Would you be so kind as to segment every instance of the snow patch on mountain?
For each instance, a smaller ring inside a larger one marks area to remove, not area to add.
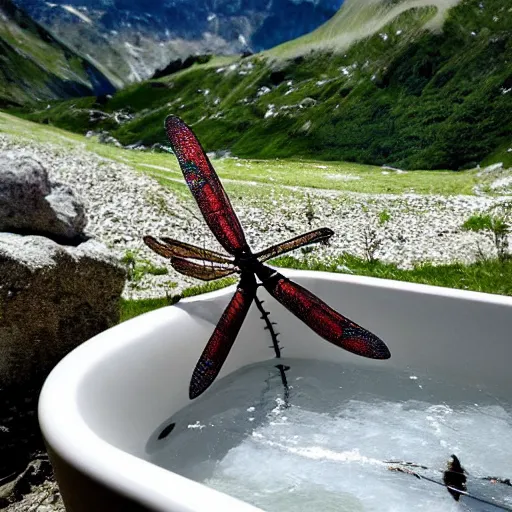
[[[93,23],[91,19],[81,12],[72,6],[70,5],[62,5],[61,7],[68,12],[75,15],[85,22],[91,24]],[[53,4],[54,7],[57,4]]]

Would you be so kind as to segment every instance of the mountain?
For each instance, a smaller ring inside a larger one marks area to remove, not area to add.
[[[28,13],[72,47],[109,71],[118,86],[150,77],[156,69],[165,67],[171,60],[201,53],[231,54],[249,50],[254,52],[266,49],[309,32],[323,23],[336,13],[343,0],[112,0],[16,0]]]
[[[40,25],[31,20],[29,16],[9,0],[0,0],[0,106],[18,105],[33,101],[114,92],[114,87],[106,77],[92,64],[71,50]]]
[[[497,160],[512,163],[512,9],[509,0],[423,0],[347,0],[335,18],[309,36],[248,58],[213,59],[162,78],[130,86],[99,107],[94,98],[87,98],[70,108],[67,102],[27,115],[32,120],[46,120],[59,126],[81,132],[106,129],[123,144],[166,142],[161,123],[168,113],[176,114],[192,125],[208,151],[229,149],[235,155],[254,158],[297,157],[388,165],[409,169],[462,169]],[[98,108],[104,111],[105,119],[92,122],[86,112]],[[120,110],[130,112],[130,118],[120,124],[112,121]],[[347,26],[352,31],[351,42],[345,39]]]
[[[275,54],[289,57],[303,54],[311,50],[340,51],[348,47],[352,44],[376,33],[403,13],[416,9],[426,8],[432,11],[432,15],[422,28],[433,30],[441,29],[446,16],[449,10],[460,2],[460,0],[362,0],[364,1],[350,0],[330,20],[310,33],[291,41],[287,42],[275,49]]]

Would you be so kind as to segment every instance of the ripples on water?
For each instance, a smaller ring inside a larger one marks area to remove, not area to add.
[[[386,460],[405,460],[427,466],[429,470],[418,470],[421,474],[441,481],[446,462],[452,453],[457,454],[468,473],[468,490],[481,497],[494,498],[512,509],[512,487],[493,485],[479,479],[488,476],[512,477],[512,410],[510,403],[476,388],[464,388],[411,373],[400,373],[328,363],[294,360],[282,361],[291,368],[286,373],[290,389],[286,398],[275,360],[246,367],[216,383],[213,393],[208,393],[171,418],[177,424],[171,434],[163,440],[156,439],[162,427],[157,430],[147,446],[150,458],[154,463],[255,505],[269,512],[334,511],[444,512],[465,510],[498,511],[496,507],[486,506],[463,497],[458,505],[443,487],[406,475],[387,470]]]

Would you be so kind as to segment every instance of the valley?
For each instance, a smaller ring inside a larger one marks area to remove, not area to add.
[[[382,272],[392,278],[421,279],[401,272],[415,272],[425,264],[440,269],[453,264],[467,267],[497,256],[490,233],[462,228],[471,215],[484,216],[493,208],[506,208],[512,191],[512,53],[512,9],[502,0],[425,1],[347,0],[333,18],[310,34],[255,55],[208,56],[183,69],[169,69],[159,78],[129,85],[114,93],[45,101],[12,108],[0,118],[3,148],[25,147],[56,172],[56,178],[70,184],[90,207],[90,233],[107,243],[132,270],[124,295],[125,299],[150,299],[179,293],[199,283],[177,274],[142,243],[143,234],[166,235],[204,246],[216,245],[192,200],[162,129],[164,117],[173,112],[190,124],[206,149],[232,198],[254,250],[321,225],[331,227],[337,233],[329,246],[319,246],[275,263],[358,273]],[[388,265],[386,270],[373,268],[377,264]],[[495,283],[483,287],[495,292]],[[477,283],[462,285],[481,289]]]
[[[193,127],[202,141],[213,151],[229,151],[240,158],[298,158],[392,166],[408,170],[414,169],[463,170],[500,162],[512,166],[512,36],[512,9],[505,0],[465,0],[445,12],[442,31],[431,26],[440,14],[435,4],[420,8],[413,0],[403,0],[400,14],[383,26],[375,25],[375,31],[342,51],[312,48],[307,37],[247,58],[223,56],[158,79],[130,85],[109,98],[91,97],[64,102],[49,102],[14,112],[26,118],[81,133],[106,131],[122,145],[151,145],[167,143],[161,127],[166,115],[171,112],[180,116]],[[316,31],[315,44],[329,44],[332,39],[328,23]],[[355,8],[350,2],[342,7],[332,23]],[[288,45],[293,45],[294,58],[286,57]],[[370,23],[363,15],[361,27]],[[361,3],[359,15],[366,14]],[[373,19],[381,19],[372,11]]]

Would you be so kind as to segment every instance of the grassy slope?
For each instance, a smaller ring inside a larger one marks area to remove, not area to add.
[[[376,33],[352,45],[345,53],[318,51],[290,60],[276,59],[271,53],[256,56],[248,60],[232,60],[234,68],[215,62],[155,81],[135,85],[120,92],[106,105],[95,105],[93,98],[56,105],[51,109],[32,112],[27,117],[37,121],[46,120],[58,126],[84,133],[89,129],[107,128],[124,144],[141,140],[146,143],[163,142],[162,121],[167,114],[176,113],[193,125],[200,138],[209,149],[230,149],[239,156],[252,158],[295,157],[394,165],[414,169],[456,169],[473,166],[483,161],[511,161],[512,92],[505,93],[512,87],[512,11],[506,0],[488,0],[481,9],[479,0],[464,0],[448,12],[442,32],[425,30],[440,14],[432,7],[414,8],[401,13]],[[119,126],[109,121],[94,126],[89,123],[87,110],[92,107],[112,111],[123,108],[130,108],[136,115],[133,121]],[[315,106],[300,108],[299,103],[306,98],[315,99]],[[257,93],[264,85],[272,91],[259,97]],[[278,116],[266,116],[271,104]]]
[[[382,168],[345,162],[327,162],[293,159],[268,161],[225,158],[214,161],[214,165],[228,191],[246,197],[257,197],[264,203],[261,193],[262,188],[274,188],[285,194],[290,186],[290,192],[313,189],[362,193],[373,193],[400,194],[408,192],[443,195],[464,194],[471,195],[475,185],[482,183],[475,171],[454,172],[446,171],[414,171],[402,174],[391,172],[383,174]],[[40,141],[47,141],[64,146],[83,145],[87,149],[107,158],[129,165],[139,171],[154,177],[161,183],[187,198],[191,198],[175,158],[165,153],[157,153],[127,150],[97,143],[93,138],[88,138],[50,126],[37,124],[0,112],[0,134],[3,132]]]
[[[299,38],[282,44],[268,51],[268,54],[281,58],[290,58],[305,54],[312,50],[327,50],[344,51],[356,42],[372,36],[383,29],[391,22],[402,14],[414,8],[430,7],[435,14],[428,22],[429,29],[438,29],[442,26],[448,10],[462,0],[345,0],[343,7],[334,17],[314,31]]]
[[[0,53],[1,57],[0,80],[0,105],[19,104],[52,98],[75,96],[90,94],[97,88],[112,91],[113,89],[105,78],[87,61],[70,50],[42,27],[31,20],[27,15],[8,0],[2,0],[0,4]]]

